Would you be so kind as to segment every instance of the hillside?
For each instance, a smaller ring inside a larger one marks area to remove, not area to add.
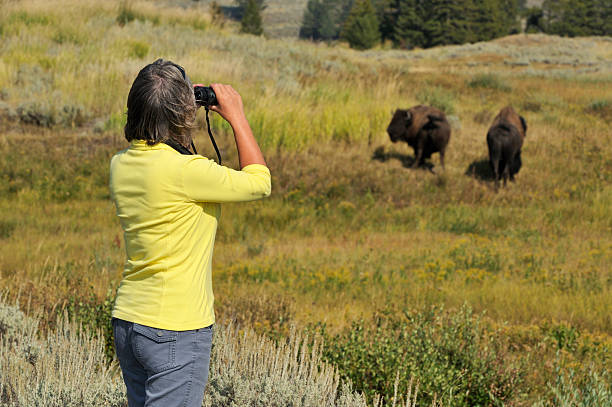
[[[290,37],[297,38],[302,21],[304,11],[308,0],[266,0],[266,7],[262,13],[263,25],[265,29],[265,35],[272,38],[285,38]],[[212,0],[161,0],[157,2],[163,5],[176,6],[190,10],[194,12],[208,12]],[[236,14],[236,2],[233,0],[217,0],[216,2],[220,5],[230,20]]]
[[[322,357],[371,399],[376,392],[391,400],[397,373],[400,395],[407,391],[411,376],[420,382],[420,406],[430,405],[435,396],[452,393],[455,399],[443,401],[452,406],[491,405],[494,397],[509,405],[560,405],[560,394],[604,403],[612,359],[612,131],[612,37],[565,38],[542,35],[516,35],[489,42],[411,51],[377,50],[365,52],[290,39],[268,39],[238,35],[231,24],[221,28],[212,24],[202,1],[200,14],[178,1],[131,3],[131,10],[121,10],[116,3],[69,0],[3,1],[0,28],[0,283],[9,302],[18,300],[24,309],[41,316],[40,329],[46,333],[64,311],[80,322],[109,336],[107,316],[125,262],[121,230],[108,195],[108,162],[113,153],[126,147],[122,132],[127,92],[138,70],[160,56],[182,64],[193,81],[231,83],[243,96],[247,115],[273,174],[273,195],[263,202],[224,206],[217,237],[213,267],[218,323],[242,325],[281,342],[293,331],[317,333],[323,338]],[[425,169],[410,169],[414,152],[404,143],[392,144],[385,131],[395,109],[422,103],[444,109],[453,128],[444,172],[435,153]],[[528,129],[516,182],[494,192],[484,139],[495,114],[510,104],[526,119]],[[212,126],[227,166],[239,166],[229,127],[213,114]],[[201,112],[194,141],[203,154],[214,157]]]

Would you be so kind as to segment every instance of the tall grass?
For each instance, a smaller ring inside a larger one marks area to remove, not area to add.
[[[44,337],[39,339],[37,319],[24,315],[17,306],[8,305],[2,301],[0,309],[0,396],[4,405],[9,406],[126,406],[123,386],[115,376],[112,369],[105,362],[102,343],[81,330],[78,326],[65,321],[59,321],[55,330]]]
[[[313,346],[308,347],[308,341],[293,331],[287,338],[277,345],[269,339],[257,335],[251,330],[241,331],[237,328],[229,326],[215,332],[215,345],[212,357],[209,389],[205,395],[204,406],[253,405],[269,406],[274,405],[327,406],[366,406],[365,398],[361,394],[352,392],[350,382],[342,386],[336,369],[322,361],[320,343],[315,342]]]
[[[56,115],[55,111],[80,109],[76,120],[57,118],[43,123],[81,124],[89,120],[104,120],[123,112],[131,79],[146,61],[162,56],[183,64],[193,79],[202,82],[231,82],[243,93],[253,127],[264,145],[297,148],[316,142],[369,140],[381,138],[391,110],[400,105],[414,104],[421,101],[438,105],[450,114],[459,104],[458,113],[465,113],[473,103],[450,99],[449,95],[458,94],[460,84],[438,77],[428,85],[423,72],[472,74],[466,67],[449,66],[443,60],[436,62],[435,58],[466,57],[476,61],[493,59],[476,52],[509,52],[498,46],[490,50],[490,46],[449,48],[445,51],[436,50],[418,52],[426,62],[419,69],[409,70],[413,62],[396,62],[396,52],[362,54],[321,44],[316,46],[293,40],[268,40],[235,36],[207,28],[208,17],[199,7],[193,10],[176,8],[159,9],[150,3],[139,2],[100,3],[31,0],[5,6],[5,16],[2,20],[4,45],[0,84],[7,93],[5,98],[10,105],[36,108],[44,115]],[[550,83],[523,77],[504,83],[502,88],[532,89],[532,85],[541,83],[549,93]],[[537,51],[550,56],[552,65],[563,63],[553,59],[560,44],[550,44]],[[595,84],[578,91],[582,95],[605,95],[604,90]],[[583,57],[601,64],[595,56],[606,55],[594,50]],[[530,49],[507,44],[511,52],[525,52]],[[28,36],[18,35],[23,26],[28,30]],[[522,100],[525,96],[519,92],[511,96]],[[571,47],[561,53],[575,52],[577,48]],[[609,73],[609,67],[602,65],[600,70]],[[83,86],[73,86],[76,77]],[[127,21],[118,24],[117,16]],[[137,17],[124,19],[123,14]],[[506,69],[502,62],[497,69]],[[25,121],[34,121],[23,114]]]
[[[16,305],[8,305],[3,300],[0,304],[0,396],[4,406],[127,406],[124,387],[116,361],[109,367],[104,360],[104,343],[64,318],[59,320],[54,329],[43,336],[39,336],[37,319],[23,314]],[[322,360],[320,343],[313,343],[294,331],[284,342],[277,344],[266,338],[256,335],[251,329],[242,330],[230,325],[216,327],[211,357],[210,379],[205,394],[204,407],[245,406],[322,406],[353,407],[366,406],[365,397],[360,393],[352,391],[350,381],[341,382],[337,370]]]

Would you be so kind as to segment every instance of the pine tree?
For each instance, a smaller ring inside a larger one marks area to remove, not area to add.
[[[525,33],[535,33],[544,32],[545,28],[543,18],[544,14],[542,8],[538,7],[532,7],[527,9],[524,13],[526,20]]]
[[[301,38],[307,38],[313,40],[330,40],[335,38],[338,32],[330,14],[330,9],[329,5],[330,1],[327,1],[326,4],[319,0],[309,0],[304,14],[303,21],[299,34]]]
[[[379,23],[379,29],[382,42],[389,40],[394,41],[394,33],[399,13],[399,8],[401,0],[375,0],[374,4],[377,11],[377,16]]]
[[[500,4],[502,12],[500,16],[500,35],[507,35],[520,33],[521,29],[520,18],[520,12],[524,7],[524,0],[501,0]]]
[[[242,11],[246,10],[248,4],[250,0],[235,0],[235,2]],[[257,4],[259,7],[260,11],[264,10],[266,7],[265,0],[255,0]]]
[[[348,41],[351,48],[362,49],[370,49],[380,41],[380,34],[375,10],[370,0],[356,0],[345,23],[342,37]]]
[[[330,8],[332,16],[332,19],[337,25],[339,35],[342,31],[346,21],[355,3],[355,0],[326,0],[326,3]]]
[[[583,8],[583,12],[582,19],[575,23],[583,25],[583,35],[609,35],[610,32],[606,33],[606,22],[611,25],[610,18],[611,18],[610,11],[612,8],[612,3],[608,0],[582,0]],[[608,14],[606,18],[606,13]]]
[[[573,37],[575,36],[596,35],[610,35],[612,31],[612,6],[609,0],[562,0],[558,1],[546,0],[542,6],[545,24],[545,29],[547,33]]]
[[[248,0],[245,7],[241,22],[241,32],[256,35],[262,35],[263,31],[261,15],[261,9],[260,5],[257,0]]]
[[[470,30],[472,33],[473,41],[487,41],[502,36],[507,32],[504,28],[501,4],[500,0],[473,0],[473,6],[471,9],[473,14],[470,19]]]
[[[471,6],[471,0],[432,0],[427,2],[427,7],[424,14],[427,18],[424,28],[427,46],[433,46],[449,44],[458,44],[466,42],[469,38],[470,25],[465,13]]]
[[[601,35],[612,36],[612,2],[605,0],[601,0],[600,2],[601,4],[602,26]]]
[[[419,0],[399,0],[398,12],[393,33],[393,40],[395,45],[404,48],[411,49],[415,47],[426,47],[424,21],[424,10]]]

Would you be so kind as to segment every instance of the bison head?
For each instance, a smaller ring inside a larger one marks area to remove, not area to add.
[[[409,110],[397,109],[394,114],[392,119],[387,129],[387,132],[392,142],[396,142],[402,139],[412,122],[412,114]]]

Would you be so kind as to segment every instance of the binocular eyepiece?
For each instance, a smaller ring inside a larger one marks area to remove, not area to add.
[[[218,105],[218,102],[214,90],[210,87],[195,85],[194,88],[194,93],[197,106],[208,107]]]

